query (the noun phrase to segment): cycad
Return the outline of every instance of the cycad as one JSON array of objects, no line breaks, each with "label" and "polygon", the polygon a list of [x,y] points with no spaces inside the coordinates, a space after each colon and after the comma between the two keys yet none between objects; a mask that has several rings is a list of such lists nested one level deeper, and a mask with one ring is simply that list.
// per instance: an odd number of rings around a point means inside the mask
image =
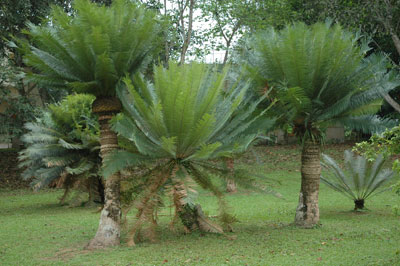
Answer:
[{"label": "cycad", "polygon": [[[125,141],[125,150],[118,151],[109,158],[104,171],[107,176],[126,167],[141,164],[152,165],[147,172],[143,174],[143,178],[147,178],[147,185],[137,203],[139,208],[137,220],[130,234],[129,244],[134,244],[133,237],[144,221],[153,221],[152,215],[156,202],[153,198],[168,185],[173,186],[175,207],[178,216],[183,220],[188,231],[195,225],[201,227],[200,222],[187,217],[188,212],[193,212],[199,216],[200,209],[191,204],[185,188],[185,178],[190,177],[202,187],[209,190],[218,197],[222,212],[219,217],[227,223],[233,219],[224,212],[225,208],[223,194],[213,180],[212,176],[224,177],[230,171],[218,159],[245,151],[257,136],[257,126],[253,123],[261,117],[255,116],[254,112],[258,102],[250,102],[246,94],[249,82],[239,80],[234,86],[226,88],[226,76],[228,69],[224,68],[221,72],[201,64],[194,63],[180,66],[171,62],[167,69],[160,66],[154,68],[154,84],[146,82],[137,74],[133,79],[126,78],[118,93],[124,108],[124,113],[117,116],[114,121],[113,128]],[[238,184],[250,186],[254,180],[246,171],[238,171],[232,176]]]},{"label": "cycad", "polygon": [[380,187],[389,181],[390,181],[394,174],[390,169],[383,169],[384,161],[382,154],[372,163],[362,156],[355,156],[355,154],[347,150],[344,154],[345,164],[347,172],[343,172],[336,162],[330,157],[324,154],[322,156],[323,160],[323,164],[329,171],[331,175],[321,176],[321,180],[331,188],[341,193],[347,197],[353,200],[355,205],[354,210],[364,209],[365,200],[381,192],[386,191]]},{"label": "cycad", "polygon": [[301,23],[297,23],[286,27],[281,31],[270,29],[257,35],[250,43],[249,62],[249,72],[257,82],[259,89],[271,88],[271,97],[280,100],[274,109],[280,117],[281,124],[290,125],[303,144],[301,173],[302,181],[299,203],[296,213],[296,224],[306,227],[310,227],[316,224],[319,219],[318,196],[321,167],[319,162],[320,152],[319,146],[322,141],[327,127],[331,125],[340,124],[366,132],[382,131],[389,122],[380,120],[374,115],[379,108],[382,102],[379,90],[387,92],[400,85],[399,80],[392,71],[387,74],[386,67],[387,63],[384,57],[379,55],[371,55],[367,58],[363,58],[370,47],[364,42],[359,46],[359,37],[344,30],[338,25],[331,26],[330,23],[320,23],[310,26]]},{"label": "cycad", "polygon": [[89,202],[94,201],[103,202],[103,186],[101,178],[98,174],[101,163],[99,152],[99,128],[96,117],[92,116],[91,107],[94,97],[90,95],[77,94],[69,96],[60,103],[56,104],[50,105],[48,111],[44,111],[41,117],[37,118],[37,121],[33,123],[27,123],[25,126],[28,132],[21,138],[27,148],[20,152],[19,160],[21,160],[20,167],[26,168],[22,174],[25,179],[33,178],[32,185],[35,189],[39,189],[52,183],[55,183],[66,190],[60,202],[63,203],[70,189],[76,186],[81,187],[88,186],[89,198]]},{"label": "cycad", "polygon": [[[50,22],[42,26],[29,25],[28,33],[31,44],[19,40],[19,45],[25,54],[23,61],[37,71],[28,75],[31,81],[57,88],[65,88],[76,92],[89,93],[96,96],[92,110],[99,115],[100,131],[101,155],[103,159],[112,151],[118,148],[117,135],[109,129],[109,121],[113,115],[119,112],[121,107],[120,101],[116,97],[116,87],[122,78],[137,71],[151,59],[150,55],[155,52],[154,43],[159,31],[159,26],[153,13],[127,0],[114,0],[110,7],[100,6],[92,3],[88,0],[74,0],[72,15],[65,14],[60,8],[53,8],[50,18]],[[105,204],[100,219],[98,232],[87,248],[100,248],[108,246],[119,245],[120,233],[120,219],[121,213],[119,197],[119,173],[115,173],[112,177],[108,178],[105,185]]]}]

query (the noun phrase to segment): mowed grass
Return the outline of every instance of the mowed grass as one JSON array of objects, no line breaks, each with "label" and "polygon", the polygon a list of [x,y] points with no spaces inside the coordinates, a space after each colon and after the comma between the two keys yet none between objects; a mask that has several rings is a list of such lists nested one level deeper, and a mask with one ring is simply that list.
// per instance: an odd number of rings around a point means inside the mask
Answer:
[{"label": "mowed grass", "polygon": [[[95,209],[80,207],[70,208],[59,206],[57,203],[62,191],[48,191],[37,193],[29,191],[0,191],[0,265],[355,265],[400,265],[400,217],[392,214],[392,206],[400,203],[400,198],[390,191],[381,194],[367,201],[366,206],[370,211],[359,213],[352,212],[353,203],[343,196],[321,184],[320,197],[320,205],[321,225],[313,229],[298,229],[292,225],[300,186],[300,149],[295,146],[274,147],[264,146],[254,148],[254,152],[250,152],[241,158],[241,164],[280,182],[273,185],[273,189],[283,195],[283,199],[264,194],[241,190],[237,193],[226,197],[239,222],[234,225],[235,232],[224,235],[194,233],[186,236],[178,223],[176,232],[172,232],[168,225],[173,211],[168,208],[162,209],[159,216],[159,230],[157,243],[144,242],[132,247],[127,247],[124,241],[120,247],[97,251],[85,251],[84,246],[95,235],[100,214]],[[217,215],[217,202],[208,192],[201,192],[199,200],[208,216]],[[325,152],[337,158],[341,158],[343,149],[349,147],[342,145],[335,145],[326,147]]]}]

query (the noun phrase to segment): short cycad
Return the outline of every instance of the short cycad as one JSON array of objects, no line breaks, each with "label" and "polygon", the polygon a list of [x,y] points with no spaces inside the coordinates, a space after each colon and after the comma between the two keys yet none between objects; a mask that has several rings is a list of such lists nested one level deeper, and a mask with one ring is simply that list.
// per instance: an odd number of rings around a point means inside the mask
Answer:
[{"label": "short cycad", "polygon": [[77,186],[81,188],[87,186],[89,193],[89,201],[94,201],[103,202],[103,185],[100,177],[98,174],[101,163],[101,159],[99,155],[99,126],[96,118],[91,111],[91,105],[95,97],[90,95],[78,94],[67,96],[63,101],[58,104],[49,105],[48,110],[43,112],[36,122],[26,124],[25,126],[29,132],[21,137],[26,147],[20,154],[19,159],[21,160],[20,167],[26,168],[22,174],[25,179],[33,178],[32,186],[37,190],[52,183],[56,183],[58,187],[65,187],[65,193],[60,202],[63,203],[70,189]]},{"label": "short cycad", "polygon": [[382,154],[372,163],[362,156],[357,156],[351,151],[347,150],[344,154],[346,173],[344,172],[332,158],[325,154],[323,154],[323,165],[329,170],[330,175],[321,176],[321,180],[331,188],[341,193],[347,197],[353,200],[355,205],[354,210],[364,209],[365,200],[370,197],[386,190],[381,186],[390,181],[393,176],[393,172],[389,169],[383,169],[384,161]]},{"label": "short cycad", "polygon": [[[190,177],[202,187],[210,191],[218,197],[221,208],[220,219],[228,223],[234,219],[225,212],[226,207],[222,191],[213,181],[213,176],[224,178],[230,171],[217,159],[231,156],[245,151],[257,136],[257,127],[254,122],[259,120],[262,114],[254,115],[257,105],[261,100],[252,103],[246,93],[249,86],[247,81],[238,80],[234,85],[228,86],[226,79],[228,68],[220,70],[196,63],[179,66],[171,62],[167,68],[158,65],[154,70],[154,83],[148,83],[138,75],[124,80],[124,86],[120,87],[118,92],[125,111],[114,119],[113,128],[123,139],[125,150],[118,151],[109,158],[104,169],[106,176],[127,167],[146,163],[149,167],[143,176],[147,177],[147,185],[138,201],[138,219],[130,234],[129,244],[134,244],[133,237],[144,221],[154,221],[152,215],[156,202],[153,198],[168,185],[173,185],[176,214],[181,218],[187,230],[191,230],[193,226],[202,227],[202,221],[185,217],[190,211],[201,217],[201,210],[191,203],[184,186],[186,177]],[[236,171],[232,176],[239,185],[251,186],[254,181],[253,176],[244,171]]]}]

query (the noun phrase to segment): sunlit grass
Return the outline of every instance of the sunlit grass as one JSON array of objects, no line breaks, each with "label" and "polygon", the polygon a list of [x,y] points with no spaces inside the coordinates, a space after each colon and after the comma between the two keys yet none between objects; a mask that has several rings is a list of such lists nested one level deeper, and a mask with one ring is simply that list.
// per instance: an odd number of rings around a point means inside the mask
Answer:
[{"label": "sunlit grass", "polygon": [[[166,207],[160,211],[158,241],[154,243],[145,242],[133,247],[127,247],[123,242],[121,247],[100,251],[90,252],[83,249],[85,245],[96,232],[99,216],[95,209],[61,207],[57,203],[62,191],[48,191],[37,193],[26,191],[0,191],[0,265],[225,265],[400,265],[400,217],[392,214],[392,205],[399,204],[400,198],[389,191],[367,201],[366,206],[370,211],[359,213],[352,212],[353,202],[321,184],[320,198],[321,226],[314,229],[299,229],[291,225],[297,203],[300,183],[299,160],[299,147],[288,147],[280,148],[264,146],[255,148],[257,158],[251,152],[241,159],[243,166],[253,168],[269,177],[281,181],[272,188],[283,195],[283,200],[269,195],[240,190],[237,194],[226,196],[232,211],[240,221],[234,225],[235,232],[220,235],[195,233],[186,236],[178,223],[176,232],[169,231],[169,223],[173,211]],[[217,215],[217,201],[207,192],[201,192],[199,200],[208,216]],[[331,146],[325,151],[339,159],[342,154],[343,146]]]}]

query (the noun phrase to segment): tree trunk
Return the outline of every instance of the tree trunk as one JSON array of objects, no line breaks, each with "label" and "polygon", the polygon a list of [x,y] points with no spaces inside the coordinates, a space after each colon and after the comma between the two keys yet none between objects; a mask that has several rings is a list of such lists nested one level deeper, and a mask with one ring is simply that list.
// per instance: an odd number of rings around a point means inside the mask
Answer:
[{"label": "tree trunk", "polygon": [[318,143],[306,142],[303,147],[302,151],[301,160],[301,189],[299,197],[299,202],[298,206],[296,210],[295,223],[298,226],[306,228],[310,228],[314,226],[318,223],[319,219],[319,214],[318,199],[320,176],[321,172],[320,155],[320,147]]},{"label": "tree trunk", "polygon": [[[105,181],[105,187],[104,191],[105,203],[101,213],[98,230],[94,238],[90,242],[87,247],[87,249],[96,249],[119,245],[120,243],[120,233],[121,229],[120,225],[121,219],[120,192],[120,173],[118,172],[108,177]],[[113,115],[121,110],[121,102],[116,98],[98,98],[93,103],[93,112],[99,115],[100,131],[100,152],[103,165],[107,156],[107,155],[118,149],[118,143],[117,134],[111,130],[109,122]]]},{"label": "tree trunk", "polygon": [[234,159],[232,158],[226,158],[225,160],[227,167],[229,171],[229,176],[227,177],[227,181],[226,192],[230,193],[234,193],[237,192],[237,187],[235,181],[230,177],[234,175]]},{"label": "tree trunk", "polygon": [[[192,33],[193,17],[195,4],[195,0],[189,0],[185,3],[187,4],[182,4],[180,7],[180,19],[181,27],[183,38],[183,42],[180,59],[180,63],[182,66],[185,62],[185,58],[190,42]],[[186,8],[188,2],[190,3],[189,5],[188,26],[187,32],[185,32],[184,16],[184,12]]]},{"label": "tree trunk", "polygon": [[186,189],[182,181],[176,181],[176,182],[173,188],[173,200],[175,208],[175,217],[171,225],[173,226],[177,217],[179,217],[184,227],[185,232],[189,233],[195,230],[198,230],[202,232],[223,233],[223,229],[218,225],[209,220],[204,214],[200,205],[198,204],[189,203],[186,201],[187,193]]},{"label": "tree trunk", "polygon": [[391,32],[391,36],[396,49],[399,55],[400,55],[400,39],[398,35],[392,30]]},{"label": "tree trunk", "polygon": [[354,200],[355,206],[354,210],[357,211],[359,209],[364,209],[364,199],[356,199],[358,200]]}]

